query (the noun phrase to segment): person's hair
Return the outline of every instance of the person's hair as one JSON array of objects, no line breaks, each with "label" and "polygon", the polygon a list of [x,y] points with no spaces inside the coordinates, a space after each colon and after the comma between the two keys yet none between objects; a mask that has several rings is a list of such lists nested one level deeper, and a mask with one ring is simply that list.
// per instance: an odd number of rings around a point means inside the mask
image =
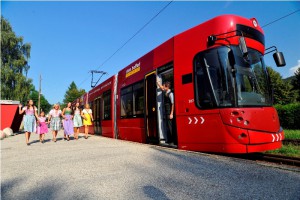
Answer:
[{"label": "person's hair", "polygon": [[85,104],[85,109],[88,105],[88,108],[90,108],[90,105],[89,104]]},{"label": "person's hair", "polygon": [[60,106],[59,104],[58,104],[54,104],[53,107],[54,110],[57,105],[59,110]]},{"label": "person's hair", "polygon": [[[70,108],[71,112],[71,115],[73,115],[73,110],[75,109],[72,109],[72,103],[71,102],[68,102],[65,108],[65,109]],[[68,105],[70,103],[71,103],[71,106],[69,108]]]},{"label": "person's hair", "polygon": [[34,104],[33,100],[32,99],[28,99],[30,100],[27,100],[27,109],[29,110],[30,105],[29,104],[30,101],[32,101],[33,103],[32,107],[34,108]]},{"label": "person's hair", "polygon": [[169,81],[166,81],[164,84],[166,88],[167,86],[170,90],[171,86],[171,82]]},{"label": "person's hair", "polygon": [[82,109],[79,107],[81,107],[79,101],[78,103],[77,101],[74,107],[73,108],[74,113],[75,112],[77,107],[76,106],[77,103],[79,104],[78,107],[78,108],[80,111],[80,113]]},{"label": "person's hair", "polygon": [[43,111],[41,111],[39,115],[40,117],[43,112],[45,116],[45,112]]}]

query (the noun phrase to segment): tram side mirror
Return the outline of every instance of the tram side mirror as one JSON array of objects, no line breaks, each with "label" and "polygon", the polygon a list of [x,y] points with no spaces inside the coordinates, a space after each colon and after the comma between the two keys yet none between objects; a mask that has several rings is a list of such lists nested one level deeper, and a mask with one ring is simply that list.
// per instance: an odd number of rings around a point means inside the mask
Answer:
[{"label": "tram side mirror", "polygon": [[246,42],[244,37],[242,36],[240,37],[239,38],[239,46],[241,51],[244,58],[248,56],[248,52]]},{"label": "tram side mirror", "polygon": [[236,63],[235,64],[235,59],[234,54],[232,50],[231,49],[228,53],[228,56],[230,67],[231,65],[233,69],[234,67]]},{"label": "tram side mirror", "polygon": [[286,64],[283,53],[281,52],[277,52],[273,54],[273,57],[277,66],[278,67],[282,67],[286,65]]},{"label": "tram side mirror", "polygon": [[208,35],[207,42],[208,47],[209,46],[213,46],[215,43],[217,39],[218,38],[214,35],[210,35],[209,37]]}]

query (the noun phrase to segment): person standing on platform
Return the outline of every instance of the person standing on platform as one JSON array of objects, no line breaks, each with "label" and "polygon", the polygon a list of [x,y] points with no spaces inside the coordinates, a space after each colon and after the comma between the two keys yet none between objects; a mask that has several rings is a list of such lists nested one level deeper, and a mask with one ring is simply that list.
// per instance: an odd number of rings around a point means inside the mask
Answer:
[{"label": "person standing on platform", "polygon": [[44,143],[44,137],[47,132],[48,134],[48,129],[46,120],[45,113],[43,111],[40,113],[40,117],[39,115],[38,119],[37,134],[39,134],[39,139],[41,143]]},{"label": "person standing on platform", "polygon": [[89,138],[88,137],[89,130],[89,126],[92,125],[93,118],[92,111],[90,108],[89,104],[85,104],[85,108],[82,112],[83,122],[84,127],[85,125],[85,139]]},{"label": "person standing on platform", "polygon": [[33,100],[28,100],[27,102],[27,106],[24,106],[22,110],[22,104],[19,105],[19,114],[23,114],[25,111],[24,124],[25,135],[26,141],[26,143],[29,147],[30,143],[29,142],[30,136],[32,132],[36,132],[36,119],[34,118],[38,118],[37,112],[37,108],[34,105],[34,104]]},{"label": "person standing on platform", "polygon": [[77,102],[74,109],[74,116],[73,121],[75,130],[74,134],[74,138],[77,140],[78,140],[79,130],[80,132],[80,127],[82,127],[83,126],[82,121],[81,115],[82,115],[81,109],[79,107],[79,102]]},{"label": "person standing on platform", "polygon": [[57,134],[61,127],[60,116],[61,118],[62,110],[61,112],[59,104],[54,104],[53,108],[49,113],[49,115],[48,124],[51,120],[50,126],[52,130],[53,137],[52,141],[53,140],[55,143],[56,141]]},{"label": "person standing on platform", "polygon": [[70,135],[74,134],[73,118],[73,112],[71,107],[71,103],[70,101],[67,105],[67,107],[63,109],[62,114],[62,116],[64,120],[63,121],[64,133],[64,137],[68,142],[70,139]]}]

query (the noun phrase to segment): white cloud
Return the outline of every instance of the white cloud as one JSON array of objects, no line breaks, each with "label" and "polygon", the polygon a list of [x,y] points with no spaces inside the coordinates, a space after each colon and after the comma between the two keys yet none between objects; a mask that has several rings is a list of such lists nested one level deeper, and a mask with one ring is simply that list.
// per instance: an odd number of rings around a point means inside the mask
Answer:
[{"label": "white cloud", "polygon": [[298,60],[298,64],[295,66],[290,68],[289,71],[291,76],[293,76],[298,68],[300,68],[300,60]]}]

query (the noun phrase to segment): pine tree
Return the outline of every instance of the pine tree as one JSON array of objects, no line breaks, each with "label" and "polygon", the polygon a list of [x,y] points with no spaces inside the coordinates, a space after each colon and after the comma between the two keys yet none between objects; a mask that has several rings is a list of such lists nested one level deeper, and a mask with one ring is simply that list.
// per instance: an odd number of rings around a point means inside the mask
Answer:
[{"label": "pine tree", "polygon": [[65,94],[64,97],[63,103],[62,107],[66,107],[65,106],[68,102],[72,102],[83,95],[85,92],[85,90],[83,89],[78,89],[74,81],[72,81],[72,82],[68,88],[68,89]]}]

